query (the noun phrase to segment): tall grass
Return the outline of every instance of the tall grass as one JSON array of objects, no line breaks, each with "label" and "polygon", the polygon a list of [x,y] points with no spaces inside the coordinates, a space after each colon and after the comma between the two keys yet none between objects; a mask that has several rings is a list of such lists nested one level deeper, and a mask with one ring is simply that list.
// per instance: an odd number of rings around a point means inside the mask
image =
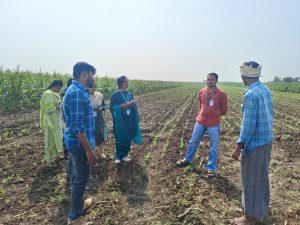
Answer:
[{"label": "tall grass", "polygon": [[24,111],[30,109],[35,109],[39,107],[39,100],[41,96],[49,84],[55,79],[61,79],[65,83],[68,78],[66,75],[55,74],[47,74],[24,72],[13,72],[8,70],[4,72],[0,70],[0,114],[7,113]]},{"label": "tall grass", "polygon": [[[61,79],[66,87],[67,80],[72,77],[69,75],[64,75],[56,73],[51,74],[47,73],[38,73],[14,71],[15,72],[9,70],[3,71],[0,70],[0,114],[4,114],[20,112],[39,108],[39,101],[43,93],[51,82],[55,79]],[[177,87],[185,84],[180,82],[145,81],[141,80],[130,80],[130,84],[129,89],[136,95],[138,95],[150,92]],[[104,77],[96,77],[97,87],[99,91],[103,94],[107,100],[113,92],[118,89],[117,88],[116,78]]]},{"label": "tall grass", "polygon": [[[281,82],[265,82],[267,83],[263,83],[271,90],[274,91],[283,92],[300,93],[300,82],[295,83]],[[225,86],[240,87],[246,89],[246,88],[243,83],[236,83],[224,82],[220,82],[220,86]]]},{"label": "tall grass", "polygon": [[270,88],[270,90],[283,92],[300,93],[300,82],[295,83],[279,82],[270,82],[265,84]]}]

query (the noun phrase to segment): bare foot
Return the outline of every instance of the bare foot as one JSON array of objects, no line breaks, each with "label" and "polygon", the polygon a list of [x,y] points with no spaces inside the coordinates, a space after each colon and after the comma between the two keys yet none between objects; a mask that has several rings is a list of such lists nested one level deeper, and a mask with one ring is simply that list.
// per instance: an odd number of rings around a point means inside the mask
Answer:
[{"label": "bare foot", "polygon": [[255,219],[252,217],[244,215],[244,216],[238,218],[230,219],[230,223],[232,224],[239,225],[255,225]]},{"label": "bare foot", "polygon": [[100,155],[101,160],[102,159],[106,159],[106,155],[103,153],[101,154]]}]

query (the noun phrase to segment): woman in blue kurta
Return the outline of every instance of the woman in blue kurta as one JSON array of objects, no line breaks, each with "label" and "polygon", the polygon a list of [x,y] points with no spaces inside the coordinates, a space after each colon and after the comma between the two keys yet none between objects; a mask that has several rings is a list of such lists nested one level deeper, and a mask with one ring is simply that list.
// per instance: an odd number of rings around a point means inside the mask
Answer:
[{"label": "woman in blue kurta", "polygon": [[132,142],[138,144],[142,144],[142,138],[141,131],[139,125],[139,114],[138,110],[133,94],[127,91],[128,87],[128,80],[126,76],[122,76],[117,79],[119,90],[113,93],[110,100],[110,110],[112,114],[113,120],[113,131],[115,136],[116,142],[116,163],[120,163],[122,159],[122,161],[127,162],[131,160],[128,156]]}]

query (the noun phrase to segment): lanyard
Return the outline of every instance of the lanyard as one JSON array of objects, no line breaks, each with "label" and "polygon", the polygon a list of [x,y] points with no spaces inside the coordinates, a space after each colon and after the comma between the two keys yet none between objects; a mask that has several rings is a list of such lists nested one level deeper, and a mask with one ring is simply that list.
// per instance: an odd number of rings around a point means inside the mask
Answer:
[{"label": "lanyard", "polygon": [[127,95],[127,100],[125,97],[122,91],[120,90],[121,93],[126,103],[129,102],[128,92]]},{"label": "lanyard", "polygon": [[206,100],[208,101],[212,99],[213,99],[213,98],[215,94],[213,91],[210,95],[211,96],[208,96],[208,92],[206,90]]},{"label": "lanyard", "polygon": [[[214,95],[217,93],[213,91],[211,92],[206,91],[206,99],[208,103],[209,106],[212,107],[214,106]],[[209,92],[209,96],[208,94]]]},{"label": "lanyard", "polygon": [[[129,101],[128,91],[127,94],[127,100],[125,97],[122,91],[120,90],[121,93],[126,103],[130,102]],[[127,108],[126,113],[129,117],[130,115],[130,110],[131,109]]]}]

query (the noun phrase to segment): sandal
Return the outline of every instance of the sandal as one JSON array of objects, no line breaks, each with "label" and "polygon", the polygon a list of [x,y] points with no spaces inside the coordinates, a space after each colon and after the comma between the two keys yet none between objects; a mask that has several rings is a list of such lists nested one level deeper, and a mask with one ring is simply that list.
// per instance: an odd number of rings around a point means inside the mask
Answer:
[{"label": "sandal", "polygon": [[207,175],[208,178],[212,178],[216,176],[216,175],[215,171],[212,171],[208,170]]},{"label": "sandal", "polygon": [[180,160],[176,162],[176,166],[180,168],[182,168],[186,167],[191,164],[190,162],[184,159],[182,160]]}]

